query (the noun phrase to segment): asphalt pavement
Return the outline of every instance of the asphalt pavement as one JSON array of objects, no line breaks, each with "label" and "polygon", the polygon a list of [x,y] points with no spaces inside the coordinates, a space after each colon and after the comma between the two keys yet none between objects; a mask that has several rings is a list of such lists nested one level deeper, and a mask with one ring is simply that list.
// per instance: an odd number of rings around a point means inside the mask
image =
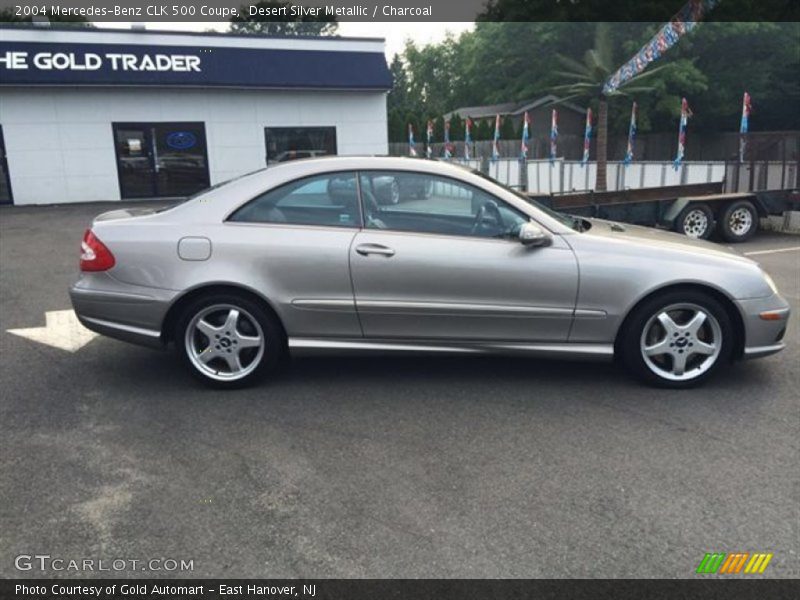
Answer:
[{"label": "asphalt pavement", "polygon": [[[76,275],[79,241],[92,216],[107,207],[83,206],[0,208],[0,577],[170,576],[263,577],[691,577],[706,552],[767,552],[775,554],[763,577],[800,577],[800,251],[771,252],[800,246],[800,236],[765,234],[738,248],[762,262],[794,309],[785,352],[767,359],[735,364],[700,390],[668,391],[642,387],[614,366],[502,357],[403,357],[303,358],[292,361],[275,380],[250,389],[224,393],[203,388],[180,368],[176,356],[99,337],[73,353],[7,333],[6,329],[44,326],[45,312],[70,309],[67,288]],[[123,571],[16,570],[15,557],[38,554],[64,559],[128,560]],[[128,561],[153,559],[193,560],[193,571],[142,571]]]}]

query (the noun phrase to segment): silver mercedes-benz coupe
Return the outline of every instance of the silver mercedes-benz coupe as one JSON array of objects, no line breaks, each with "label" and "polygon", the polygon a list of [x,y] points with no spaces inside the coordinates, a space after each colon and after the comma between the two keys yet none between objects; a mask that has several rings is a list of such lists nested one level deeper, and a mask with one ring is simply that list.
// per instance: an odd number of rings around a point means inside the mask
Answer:
[{"label": "silver mercedes-benz coupe", "polygon": [[234,387],[249,383],[278,367],[283,356],[301,351],[354,351],[464,353],[509,353],[560,358],[621,360],[634,375],[649,383],[674,388],[695,386],[736,359],[766,356],[781,350],[790,308],[760,265],[729,249],[655,229],[557,214],[475,171],[445,163],[408,158],[332,157],[283,163],[216,186],[168,209],[122,209],[99,215],[83,237],[80,278],[70,290],[74,309],[84,326],[114,338],[160,347],[172,343],[190,372],[215,387]]}]

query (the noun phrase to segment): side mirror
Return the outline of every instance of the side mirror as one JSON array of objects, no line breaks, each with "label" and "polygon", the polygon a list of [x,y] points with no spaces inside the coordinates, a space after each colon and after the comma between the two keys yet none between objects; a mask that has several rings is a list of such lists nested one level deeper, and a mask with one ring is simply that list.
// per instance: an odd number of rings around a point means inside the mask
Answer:
[{"label": "side mirror", "polygon": [[520,242],[525,246],[536,247],[546,246],[550,244],[552,240],[551,236],[537,224],[530,222],[526,222],[521,225],[518,236]]}]

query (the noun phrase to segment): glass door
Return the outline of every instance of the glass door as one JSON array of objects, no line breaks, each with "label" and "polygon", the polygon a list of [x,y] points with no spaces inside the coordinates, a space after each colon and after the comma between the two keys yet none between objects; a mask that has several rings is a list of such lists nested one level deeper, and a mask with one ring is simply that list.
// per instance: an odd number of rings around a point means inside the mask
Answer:
[{"label": "glass door", "polygon": [[203,123],[162,123],[153,125],[150,132],[153,153],[156,190],[158,196],[189,196],[209,186],[209,180],[205,132]]},{"label": "glass door", "polygon": [[9,173],[2,126],[0,124],[0,204],[9,204],[13,203],[13,198],[11,188]]},{"label": "glass door", "polygon": [[143,198],[156,196],[152,155],[152,144],[147,125],[129,124],[115,124],[113,127],[120,189],[122,198]]},{"label": "glass door", "polygon": [[180,197],[190,195],[209,186],[207,151],[204,123],[119,123],[113,125],[121,194],[121,198],[167,197]]}]

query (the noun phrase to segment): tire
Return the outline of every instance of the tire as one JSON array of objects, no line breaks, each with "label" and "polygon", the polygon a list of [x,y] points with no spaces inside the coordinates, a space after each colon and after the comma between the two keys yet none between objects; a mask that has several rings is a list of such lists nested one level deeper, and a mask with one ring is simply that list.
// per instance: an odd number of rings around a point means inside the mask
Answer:
[{"label": "tire", "polygon": [[722,213],[720,224],[720,234],[725,241],[732,243],[740,243],[749,240],[756,232],[758,228],[759,219],[757,210],[753,203],[747,200],[741,200],[729,204]]},{"label": "tire", "polygon": [[193,376],[208,386],[221,389],[240,388],[254,383],[276,368],[286,354],[285,336],[278,320],[260,304],[244,294],[228,293],[213,293],[199,298],[187,306],[177,321],[174,338],[181,361]]},{"label": "tire", "polygon": [[[695,387],[702,384],[723,365],[730,363],[734,344],[734,329],[725,307],[713,297],[705,293],[692,290],[674,290],[645,301],[635,308],[626,322],[618,340],[617,349],[626,367],[634,376],[648,384],[665,388],[679,389]],[[692,318],[698,318],[698,327],[693,327]],[[685,367],[681,373],[681,363]]]},{"label": "tire", "polygon": [[714,231],[715,225],[713,212],[707,204],[701,203],[687,205],[676,218],[674,226],[675,231],[694,239],[708,239]]}]

